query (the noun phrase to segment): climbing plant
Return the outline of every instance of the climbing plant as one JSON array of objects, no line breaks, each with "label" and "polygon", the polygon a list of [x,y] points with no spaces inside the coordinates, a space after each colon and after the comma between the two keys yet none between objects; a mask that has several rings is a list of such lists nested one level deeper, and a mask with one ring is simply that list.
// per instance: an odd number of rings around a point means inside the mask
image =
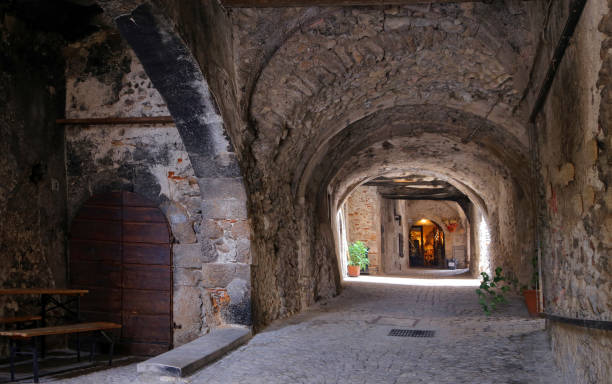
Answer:
[{"label": "climbing plant", "polygon": [[506,284],[508,283],[507,278],[502,275],[502,268],[498,266],[495,270],[495,275],[492,280],[490,276],[485,272],[481,273],[482,278],[480,286],[476,291],[479,298],[478,300],[484,312],[489,316],[498,306],[507,302],[505,295],[511,288]]}]

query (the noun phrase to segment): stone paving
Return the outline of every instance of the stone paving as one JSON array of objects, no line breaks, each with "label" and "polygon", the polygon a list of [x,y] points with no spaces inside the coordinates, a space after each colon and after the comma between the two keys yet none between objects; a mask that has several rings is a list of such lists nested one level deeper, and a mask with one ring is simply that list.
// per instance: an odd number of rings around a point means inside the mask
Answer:
[{"label": "stone paving", "polygon": [[[366,278],[346,282],[342,295],[291,318],[279,321],[258,334],[246,345],[184,380],[189,383],[396,383],[501,383],[516,384],[563,383],[554,365],[544,326],[544,320],[529,317],[520,298],[514,296],[506,308],[487,318],[478,306],[474,288],[475,281],[451,279],[445,280],[401,279],[403,283],[419,284],[412,285],[390,284],[375,282],[385,280]],[[65,384],[138,383],[134,364],[58,381]],[[435,338],[414,338],[392,337],[387,335],[392,328],[436,330]],[[441,286],[445,282],[456,286]]]}]

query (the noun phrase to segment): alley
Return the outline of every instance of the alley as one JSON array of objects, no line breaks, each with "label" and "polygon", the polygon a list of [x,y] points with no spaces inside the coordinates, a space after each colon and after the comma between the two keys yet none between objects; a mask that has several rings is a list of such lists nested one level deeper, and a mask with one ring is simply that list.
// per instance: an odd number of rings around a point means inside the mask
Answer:
[{"label": "alley", "polygon": [[[476,281],[459,276],[435,280],[430,273],[429,278],[423,276],[389,279],[393,284],[380,283],[384,278],[363,277],[346,282],[342,294],[303,313],[275,323],[255,336],[249,343],[212,365],[185,379],[186,383],[442,383],[558,383],[561,379],[557,376],[544,328],[544,320],[529,317],[520,298],[511,298],[509,305],[489,318],[482,313],[474,293]],[[59,381],[63,383],[133,383],[137,380],[135,364]],[[434,338],[408,338],[387,336],[393,328],[436,331]]]}]

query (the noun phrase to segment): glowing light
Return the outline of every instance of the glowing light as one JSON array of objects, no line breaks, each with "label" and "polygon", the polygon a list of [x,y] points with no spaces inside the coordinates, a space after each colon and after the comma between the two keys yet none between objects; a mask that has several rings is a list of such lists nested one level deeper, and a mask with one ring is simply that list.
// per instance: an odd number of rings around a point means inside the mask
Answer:
[{"label": "glowing light", "polygon": [[410,286],[437,286],[460,287],[475,287],[480,285],[480,281],[478,279],[440,278],[423,278],[401,277],[362,276],[356,278],[352,278],[349,280],[344,280],[345,284],[357,283],[376,284],[401,285]]},{"label": "glowing light", "polygon": [[429,220],[425,219],[422,219],[418,222],[421,224],[425,224],[429,223]]},{"label": "glowing light", "polygon": [[336,217],[337,225],[338,237],[340,241],[339,247],[341,275],[345,277],[347,273],[348,255],[348,243],[346,229],[346,222],[344,214],[344,207],[338,210]]},{"label": "glowing light", "polygon": [[479,245],[480,251],[479,268],[480,272],[485,272],[491,275],[490,265],[490,261],[489,246],[491,242],[491,238],[488,226],[483,216],[481,221],[479,225]]}]

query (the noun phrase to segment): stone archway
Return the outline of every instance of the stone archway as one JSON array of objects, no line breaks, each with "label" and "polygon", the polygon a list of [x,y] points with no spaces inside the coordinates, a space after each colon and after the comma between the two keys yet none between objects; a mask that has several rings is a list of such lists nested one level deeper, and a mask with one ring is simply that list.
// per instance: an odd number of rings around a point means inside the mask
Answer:
[{"label": "stone archway", "polygon": [[150,79],[165,101],[172,116],[189,156],[201,193],[202,200],[201,249],[202,271],[201,284],[212,305],[213,315],[206,317],[213,322],[210,326],[229,324],[251,325],[251,275],[250,224],[247,217],[246,196],[241,171],[233,148],[226,134],[223,120],[198,64],[177,34],[169,27],[170,23],[160,19],[153,12],[151,6],[145,4],[135,9],[131,14],[118,17],[116,22],[120,32],[137,55]]}]

